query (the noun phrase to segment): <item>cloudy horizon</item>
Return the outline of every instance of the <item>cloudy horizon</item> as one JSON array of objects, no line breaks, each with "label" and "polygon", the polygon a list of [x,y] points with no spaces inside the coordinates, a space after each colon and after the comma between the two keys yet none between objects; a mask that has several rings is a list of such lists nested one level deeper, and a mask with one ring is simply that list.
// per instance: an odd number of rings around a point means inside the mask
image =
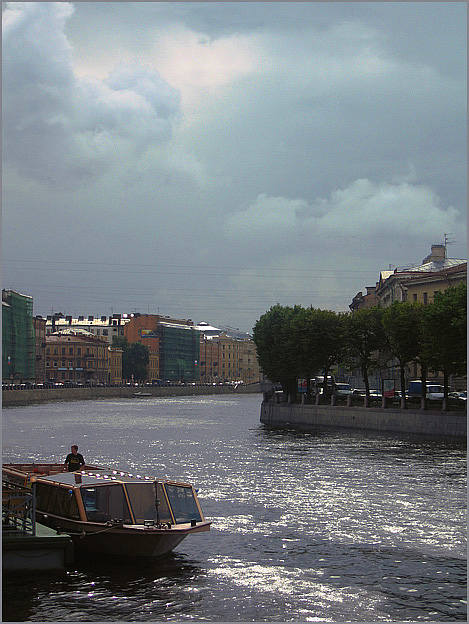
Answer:
[{"label": "cloudy horizon", "polygon": [[448,257],[466,258],[466,48],[466,5],[462,3],[282,3],[41,2],[3,4],[3,286],[34,297],[34,314],[103,315],[134,312],[153,313],[235,327],[250,332],[257,319],[276,302],[345,311],[356,293],[376,284],[381,270],[422,262],[433,244],[449,239]]}]

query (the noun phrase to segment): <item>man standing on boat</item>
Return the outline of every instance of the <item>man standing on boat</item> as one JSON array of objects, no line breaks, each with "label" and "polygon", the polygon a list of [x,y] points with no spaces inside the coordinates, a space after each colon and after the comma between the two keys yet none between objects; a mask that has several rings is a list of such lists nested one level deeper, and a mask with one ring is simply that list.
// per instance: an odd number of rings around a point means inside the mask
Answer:
[{"label": "man standing on boat", "polygon": [[82,455],[78,451],[78,445],[71,445],[71,452],[67,456],[64,463],[65,466],[68,471],[76,471],[81,469],[81,467],[85,465],[85,461]]}]

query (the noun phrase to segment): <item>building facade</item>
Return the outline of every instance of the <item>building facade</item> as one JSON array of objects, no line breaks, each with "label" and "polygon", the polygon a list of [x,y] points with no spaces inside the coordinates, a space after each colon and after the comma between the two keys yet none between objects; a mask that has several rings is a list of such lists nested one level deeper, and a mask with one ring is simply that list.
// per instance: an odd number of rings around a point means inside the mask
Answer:
[{"label": "building facade", "polygon": [[114,337],[123,337],[125,324],[129,322],[130,318],[126,315],[115,314],[109,317],[105,316],[98,317],[90,316],[80,316],[76,318],[59,313],[53,315],[47,316],[46,323],[46,334],[49,335],[59,331],[71,329],[76,330],[82,330],[105,340],[111,345]]},{"label": "building facade", "polygon": [[32,297],[20,294],[11,290],[2,290],[2,380],[6,382],[35,382],[36,358],[36,347],[35,332],[33,322],[33,301]]},{"label": "building facade", "polygon": [[201,360],[200,371],[201,382],[208,383],[239,381],[246,383],[252,383],[259,382],[262,376],[258,362],[256,346],[249,335],[236,331],[231,336],[228,330],[224,330],[211,326],[206,323],[201,323],[196,328],[201,332],[200,355]]},{"label": "building facade", "polygon": [[33,324],[35,332],[35,383],[41,383],[46,381],[45,350],[46,346],[46,320],[40,316],[33,317]]},{"label": "building facade", "polygon": [[98,337],[88,332],[69,329],[46,336],[46,374],[47,380],[63,382],[102,384],[118,383],[122,382],[122,349],[112,349],[104,337]]},{"label": "building facade", "polygon": [[451,286],[467,281],[467,259],[446,259],[446,249],[444,245],[433,245],[431,254],[424,259],[422,265],[410,267],[396,268],[393,272],[382,270],[376,291],[376,295],[382,308],[387,308],[395,302],[412,301],[419,301],[425,305],[433,302],[435,292],[443,292]]}]

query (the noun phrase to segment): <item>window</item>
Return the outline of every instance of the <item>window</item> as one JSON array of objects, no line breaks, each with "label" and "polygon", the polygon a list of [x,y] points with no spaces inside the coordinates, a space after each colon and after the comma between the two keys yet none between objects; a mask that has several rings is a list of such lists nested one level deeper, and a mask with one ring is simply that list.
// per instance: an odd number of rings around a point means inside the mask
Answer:
[{"label": "window", "polygon": [[56,361],[54,361],[53,364],[54,367],[58,367],[58,362]]},{"label": "window", "polygon": [[108,331],[107,329],[103,329],[103,336],[108,336]]},{"label": "window", "polygon": [[64,347],[62,347],[61,352],[63,354],[67,353],[66,352],[66,348]]},{"label": "window", "polygon": [[193,520],[200,521],[202,520],[191,486],[178,486],[165,484],[165,488],[176,523],[187,523]]},{"label": "window", "polygon": [[69,354],[73,354],[74,351],[72,346],[71,348],[70,346],[69,350]]},{"label": "window", "polygon": [[55,348],[53,349],[53,353],[54,355],[58,354],[58,352],[57,348]]},{"label": "window", "polygon": [[61,366],[64,367],[66,366],[66,361],[64,360],[61,361]]},{"label": "window", "polygon": [[418,297],[416,293],[414,293],[413,296],[413,300],[416,301],[417,301]]},{"label": "window", "polygon": [[69,368],[73,368],[73,361],[69,361]]},{"label": "window", "polygon": [[131,523],[130,513],[125,499],[122,485],[121,484],[110,485],[81,488],[82,497],[86,512],[89,521],[100,522],[105,522],[112,519],[121,519],[127,523]]},{"label": "window", "polygon": [[423,295],[423,301],[424,305],[427,305],[428,303],[428,296],[427,292],[424,292]]},{"label": "window", "polygon": [[129,498],[134,516],[137,524],[143,524],[144,520],[155,520],[159,519],[160,522],[173,522],[162,487],[161,483],[157,483],[158,491],[158,516],[155,501],[155,488],[154,483],[149,482],[147,483],[127,483],[126,488]]},{"label": "window", "polygon": [[36,488],[36,493],[37,497],[36,504],[38,510],[48,513],[61,516],[75,519],[79,519],[79,514],[76,500],[73,489],[65,488],[60,488],[42,483],[37,483]]},{"label": "window", "polygon": [[46,350],[46,354],[48,354],[49,356],[50,352],[50,348],[49,346]]},{"label": "window", "polygon": [[79,347],[77,347],[77,355],[81,355],[81,348]]}]

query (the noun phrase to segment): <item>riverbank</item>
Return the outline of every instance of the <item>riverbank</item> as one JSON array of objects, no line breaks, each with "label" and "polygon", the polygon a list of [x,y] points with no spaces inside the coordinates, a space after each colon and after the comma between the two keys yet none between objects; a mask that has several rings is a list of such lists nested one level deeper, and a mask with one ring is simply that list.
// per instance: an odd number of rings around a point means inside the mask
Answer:
[{"label": "riverbank", "polygon": [[103,387],[67,388],[8,390],[2,390],[2,407],[62,401],[93,400],[111,398],[138,398],[142,400],[153,397],[162,397],[233,394],[250,394],[261,393],[260,384],[243,384],[236,387],[229,385],[208,386],[208,385],[155,387],[151,386],[127,386]]},{"label": "riverbank", "polygon": [[356,406],[352,407],[332,405],[317,405],[280,402],[272,400],[262,402],[260,420],[263,424],[275,426],[287,426],[303,428],[310,428],[331,427],[406,433],[434,436],[447,436],[462,439],[467,439],[467,416],[466,412],[434,410],[387,408]]}]

